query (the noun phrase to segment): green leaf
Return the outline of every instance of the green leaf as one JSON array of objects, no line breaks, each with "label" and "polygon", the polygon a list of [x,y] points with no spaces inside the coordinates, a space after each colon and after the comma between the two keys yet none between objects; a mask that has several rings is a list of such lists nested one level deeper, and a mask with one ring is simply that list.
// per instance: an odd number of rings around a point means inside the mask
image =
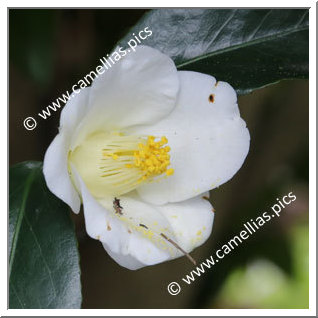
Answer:
[{"label": "green leaf", "polygon": [[9,202],[10,207],[9,212],[9,308],[79,308],[81,303],[81,294],[79,260],[77,245],[73,224],[71,220],[68,206],[54,196],[47,188],[42,172],[42,164],[38,162],[24,162],[10,168],[10,174],[9,189],[10,193]]},{"label": "green leaf", "polygon": [[246,94],[258,88],[265,86],[283,79],[308,78],[308,59],[309,55],[308,32],[308,10],[296,9],[155,9],[146,14],[119,43],[122,47],[127,47],[127,42],[134,38],[132,33],[138,36],[140,31],[147,27],[152,31],[152,35],[143,40],[141,44],[153,47],[170,56],[175,62],[179,70],[190,70],[210,74],[218,80],[227,81],[236,89],[239,94]]}]

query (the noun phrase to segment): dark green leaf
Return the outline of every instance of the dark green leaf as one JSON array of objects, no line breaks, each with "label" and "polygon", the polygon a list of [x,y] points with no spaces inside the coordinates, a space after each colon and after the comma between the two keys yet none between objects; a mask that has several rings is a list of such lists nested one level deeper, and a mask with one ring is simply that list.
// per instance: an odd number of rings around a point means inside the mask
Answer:
[{"label": "dark green leaf", "polygon": [[24,162],[10,168],[10,182],[9,187],[10,195],[9,202],[10,206],[9,217],[9,308],[79,308],[81,303],[81,295],[79,258],[73,224],[71,220],[68,206],[58,199],[47,189],[42,172],[42,164],[38,162]]},{"label": "dark green leaf", "polygon": [[179,70],[190,70],[210,74],[220,80],[229,82],[241,95],[283,79],[300,78],[308,78],[308,10],[295,9],[157,9],[149,12],[143,18],[118,44],[126,48],[129,39],[134,38],[132,34],[138,35],[140,31],[147,27],[152,31],[152,35],[145,39],[141,44],[153,47],[170,56],[175,62]]}]

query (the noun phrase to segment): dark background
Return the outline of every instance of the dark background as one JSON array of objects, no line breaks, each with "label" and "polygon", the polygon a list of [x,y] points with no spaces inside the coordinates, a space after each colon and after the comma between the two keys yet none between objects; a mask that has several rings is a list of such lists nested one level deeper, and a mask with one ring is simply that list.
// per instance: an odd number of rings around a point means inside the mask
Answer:
[{"label": "dark background", "polygon": [[[108,256],[99,242],[88,237],[83,224],[83,214],[76,216],[72,214],[76,227],[81,257],[83,308],[308,308],[308,174],[309,170],[308,81],[304,80],[282,82],[240,97],[239,104],[241,115],[246,122],[251,134],[251,145],[249,154],[242,168],[231,181],[211,192],[211,200],[216,210],[213,233],[206,243],[191,254],[200,262],[215,253],[216,249],[240,232],[245,222],[260,215],[284,195],[292,191],[298,199],[283,211],[280,218],[272,220],[205,274],[189,286],[182,283],[183,291],[177,296],[170,296],[166,290],[167,283],[180,280],[193,269],[187,259],[183,258],[135,271],[130,271],[119,266]],[[23,126],[23,119],[29,116],[37,117],[38,113],[99,64],[99,58],[109,53],[117,42],[140,18],[146,10],[60,10],[10,9],[9,14],[9,165],[28,160],[43,160],[46,149],[58,131],[59,111],[46,120],[41,120],[35,130],[27,131]]]}]

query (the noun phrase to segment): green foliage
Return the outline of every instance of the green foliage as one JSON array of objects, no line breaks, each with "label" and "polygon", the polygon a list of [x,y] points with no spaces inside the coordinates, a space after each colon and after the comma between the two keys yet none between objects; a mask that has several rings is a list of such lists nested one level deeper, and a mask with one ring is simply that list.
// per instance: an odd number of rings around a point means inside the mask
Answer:
[{"label": "green foliage", "polygon": [[9,308],[79,308],[81,303],[81,295],[79,258],[73,224],[70,218],[68,207],[47,189],[42,173],[42,164],[38,162],[24,162],[10,168],[10,187],[9,237]]},{"label": "green foliage", "polygon": [[227,81],[236,89],[239,94],[246,94],[256,89],[276,82],[283,79],[308,78],[308,58],[309,54],[308,33],[308,10],[292,9],[232,9],[159,9],[148,12],[141,21],[135,25],[119,44],[127,48],[127,42],[132,37],[132,33],[136,34],[148,26],[153,34],[141,43],[153,47],[170,56],[175,62],[179,70],[190,70],[210,74],[218,80]]},{"label": "green foliage", "polygon": [[309,234],[308,230],[308,226],[301,225],[296,227],[292,230],[289,238],[292,249],[292,275],[288,276],[278,267],[269,261],[262,260],[258,260],[251,263],[245,268],[240,267],[232,271],[225,281],[221,291],[216,301],[219,307],[228,308],[269,308],[304,309],[309,308],[309,279],[308,238]]}]

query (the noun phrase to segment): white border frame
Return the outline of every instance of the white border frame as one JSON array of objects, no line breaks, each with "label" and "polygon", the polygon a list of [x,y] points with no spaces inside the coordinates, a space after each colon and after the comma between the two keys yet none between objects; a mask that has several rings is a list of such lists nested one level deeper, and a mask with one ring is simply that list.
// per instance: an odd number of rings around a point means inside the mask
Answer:
[{"label": "white border frame", "polygon": [[[310,42],[309,61],[310,65],[309,82],[309,99],[310,103],[309,130],[310,134],[309,141],[310,148],[309,153],[310,178],[309,185],[309,269],[310,276],[309,297],[309,309],[189,309],[67,309],[57,309],[53,310],[47,309],[7,309],[7,299],[8,295],[7,286],[7,262],[1,262],[1,285],[0,314],[8,316],[88,316],[118,316],[122,315],[133,316],[164,316],[168,315],[175,316],[265,316],[316,316],[316,26],[316,1],[284,1],[280,0],[254,1],[237,1],[223,0],[218,3],[205,0],[197,0],[192,3],[197,7],[232,8],[238,6],[244,8],[265,8],[269,7],[278,8],[298,8],[310,7],[310,26],[309,30]],[[25,1],[21,0],[7,1],[1,7],[0,29],[2,43],[8,43],[8,8],[21,7],[43,7],[52,8],[56,7],[67,8],[108,8],[129,7],[133,4],[134,8],[165,7],[192,7],[185,5],[185,1],[168,0],[152,1],[138,0],[131,3],[127,1],[117,0],[114,7],[105,1],[91,0],[87,2],[80,0],[52,0],[44,2],[37,0]],[[1,90],[1,96],[6,98],[0,110],[2,123],[0,127],[0,137],[3,148],[6,142],[8,150],[8,114],[4,105],[8,105],[8,88],[7,73],[3,71],[8,69],[8,46],[6,51],[4,47],[0,52],[2,69]],[[1,231],[1,255],[7,255],[7,215],[3,211],[8,211],[7,202],[5,206],[2,210]],[[1,179],[2,203],[7,201],[7,180]],[[1,156],[1,166],[7,168],[6,156]]]}]

